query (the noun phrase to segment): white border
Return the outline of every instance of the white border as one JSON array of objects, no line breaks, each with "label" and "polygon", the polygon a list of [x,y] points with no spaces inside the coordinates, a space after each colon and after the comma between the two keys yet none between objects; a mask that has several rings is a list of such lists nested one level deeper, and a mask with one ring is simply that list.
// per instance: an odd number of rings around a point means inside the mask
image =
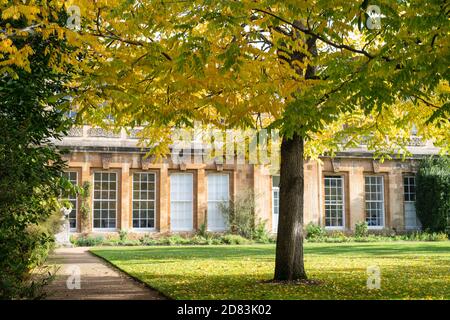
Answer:
[{"label": "white border", "polygon": [[[150,171],[135,171],[137,172],[132,172],[131,177],[131,182],[132,186],[131,190],[132,194],[131,199],[131,230],[133,230],[133,232],[152,232],[156,231],[157,219],[157,176],[156,172]],[[134,191],[134,174],[153,174],[154,176],[154,183],[155,187],[154,191],[155,195],[154,202],[154,227],[152,228],[137,228],[133,227],[133,213]]]},{"label": "white border", "polygon": [[[194,180],[194,176],[192,172],[180,172],[176,171],[178,172],[173,172],[169,174],[169,200],[170,210],[169,215],[170,227],[170,231],[173,232],[190,232],[194,231]],[[172,201],[171,197],[172,179],[171,179],[173,175],[190,175],[192,178],[192,201],[191,199],[192,207],[192,216],[191,214],[192,222],[192,228],[190,229],[173,229],[172,226]]]},{"label": "white border", "polygon": [[[117,171],[110,171],[101,170],[97,171],[93,171],[92,178],[92,183],[93,181],[92,188],[92,219],[91,223],[92,227],[92,230],[98,232],[115,232],[119,230],[118,227],[118,194],[119,176]],[[95,173],[115,173],[116,177],[116,199],[115,197],[116,205],[116,227],[114,228],[94,228],[94,208],[95,196],[94,198],[95,192]],[[107,199],[110,200],[112,199]]]},{"label": "white border", "polygon": [[[340,175],[324,175],[323,178],[323,182],[324,198],[323,196],[324,202],[324,206],[323,210],[324,214],[324,228],[331,231],[336,230],[345,230],[346,222],[346,203],[345,198],[346,194],[345,189],[345,180],[344,176]],[[325,200],[326,202],[325,185],[325,180],[327,177],[330,178],[338,178],[341,180],[342,190],[342,226],[326,226],[326,205]]]},{"label": "white border", "polygon": [[[273,187],[272,185],[272,233],[277,233],[278,229],[279,216],[280,202],[280,188],[278,187]],[[274,191],[277,191],[278,193],[278,212],[277,217],[276,228],[274,228],[274,224],[275,218],[274,220],[275,215],[274,210]]]},{"label": "white border", "polygon": [[[209,176],[226,176],[227,178],[227,186],[228,194],[227,198],[229,198],[225,201],[229,202],[230,200],[230,178],[229,174],[225,173],[208,173],[206,176],[206,181],[207,189],[206,187],[207,199],[207,209],[209,202],[213,203],[217,203],[226,202],[224,201],[216,200],[212,200],[210,201],[208,196],[209,194]],[[210,229],[209,224],[207,226],[207,231],[216,232],[222,232],[228,230],[227,224],[226,226],[225,224],[224,228],[218,228]],[[209,221],[208,217],[209,211],[207,210],[207,222]],[[225,221],[226,225],[228,221]]]},{"label": "white border", "polygon": [[[385,196],[385,188],[384,183],[385,185],[384,176],[382,175],[375,175],[371,174],[373,175],[364,175],[364,208],[365,218],[365,222],[367,217],[366,209],[366,205],[367,201],[366,197],[366,193],[365,189],[366,185],[365,178],[368,177],[381,177],[381,184],[382,204],[382,218],[383,224],[380,226],[368,226],[368,229],[375,230],[379,230],[384,229],[386,224],[385,219],[386,221],[385,210],[386,203]],[[373,202],[379,202],[377,201],[370,201]]]}]

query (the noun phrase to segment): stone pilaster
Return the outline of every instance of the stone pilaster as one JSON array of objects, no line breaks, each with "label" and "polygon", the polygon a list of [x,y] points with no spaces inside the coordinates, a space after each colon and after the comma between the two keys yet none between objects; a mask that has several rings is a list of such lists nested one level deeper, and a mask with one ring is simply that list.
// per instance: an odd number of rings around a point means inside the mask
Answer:
[{"label": "stone pilaster", "polygon": [[197,190],[196,194],[197,208],[196,216],[194,216],[194,228],[198,229],[202,224],[207,223],[207,179],[205,169],[197,169]]},{"label": "stone pilaster", "polygon": [[131,212],[131,207],[130,209],[131,201],[131,196],[130,191],[131,193],[130,180],[130,167],[128,163],[123,163],[121,168],[120,191],[121,191],[120,196],[120,210],[118,213],[119,222],[118,220],[118,229],[122,230],[126,230],[130,228]]},{"label": "stone pilaster", "polygon": [[388,188],[388,198],[384,200],[387,202],[386,211],[386,221],[385,226],[390,228],[394,228],[399,231],[404,230],[405,226],[404,215],[404,211],[403,178],[401,171],[397,170],[393,170],[388,172],[388,179],[386,188]]},{"label": "stone pilaster", "polygon": [[158,223],[160,232],[166,232],[170,231],[170,222],[169,203],[170,199],[169,177],[168,166],[165,162],[160,169],[159,182],[160,189],[159,206],[159,216]]},{"label": "stone pilaster", "polygon": [[352,167],[349,173],[349,195],[350,203],[346,204],[350,207],[350,217],[349,226],[351,230],[355,230],[355,224],[362,221],[365,221],[365,186],[364,171],[362,167]]}]

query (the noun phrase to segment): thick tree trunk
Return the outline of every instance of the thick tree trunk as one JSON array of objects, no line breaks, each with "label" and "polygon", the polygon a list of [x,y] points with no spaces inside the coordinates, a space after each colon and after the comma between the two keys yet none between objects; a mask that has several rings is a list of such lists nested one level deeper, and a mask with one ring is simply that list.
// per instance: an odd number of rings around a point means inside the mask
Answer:
[{"label": "thick tree trunk", "polygon": [[276,253],[276,262],[274,280],[299,280],[307,278],[303,261],[303,217],[304,189],[303,148],[303,138],[296,133],[291,139],[283,138],[281,146],[280,190],[280,201]]}]

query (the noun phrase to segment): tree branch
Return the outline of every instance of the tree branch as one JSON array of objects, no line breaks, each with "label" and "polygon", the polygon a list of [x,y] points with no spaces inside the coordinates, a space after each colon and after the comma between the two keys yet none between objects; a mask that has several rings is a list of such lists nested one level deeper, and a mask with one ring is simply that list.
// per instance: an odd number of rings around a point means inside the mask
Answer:
[{"label": "tree branch", "polygon": [[288,24],[295,29],[305,34],[315,37],[325,43],[335,48],[340,49],[345,49],[352,52],[364,55],[365,56],[370,59],[374,59],[376,57],[364,50],[358,49],[357,49],[347,45],[343,44],[339,44],[335,43],[328,39],[318,34],[317,34],[310,30],[305,28],[302,28],[290,22],[283,18],[276,15],[271,12],[262,9],[254,8],[252,10],[266,14],[271,16],[287,24]]}]

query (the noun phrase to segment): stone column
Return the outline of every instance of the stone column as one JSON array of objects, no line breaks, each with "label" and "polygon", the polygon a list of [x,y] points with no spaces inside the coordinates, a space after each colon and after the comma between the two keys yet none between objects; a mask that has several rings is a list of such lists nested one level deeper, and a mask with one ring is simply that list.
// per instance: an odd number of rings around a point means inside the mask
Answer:
[{"label": "stone column", "polygon": [[164,162],[160,170],[159,181],[159,220],[158,218],[159,230],[161,232],[166,232],[170,231],[170,224],[169,203],[170,199],[169,178],[168,165]]},{"label": "stone column", "polygon": [[394,228],[398,231],[401,231],[405,229],[404,212],[403,177],[401,171],[394,169],[388,173],[388,185],[385,187],[388,188],[388,198],[384,200],[387,202],[386,209],[386,219],[385,226],[390,228]]},{"label": "stone column", "polygon": [[202,224],[207,223],[207,189],[206,185],[207,183],[206,178],[207,180],[205,169],[202,168],[197,170],[197,188],[196,192],[197,210],[196,217],[194,217],[194,228],[198,229]]},{"label": "stone column", "polygon": [[356,222],[365,221],[365,188],[364,169],[361,167],[353,167],[349,172],[349,195],[350,203],[346,205],[349,206],[350,212],[350,218],[349,225],[350,229],[354,231]]},{"label": "stone column", "polygon": [[130,163],[123,163],[121,170],[120,191],[119,196],[120,194],[120,212],[118,212],[118,217],[121,219],[117,222],[121,224],[117,228],[121,230],[126,230],[130,228],[130,198],[131,200],[130,191],[131,193],[130,186]]},{"label": "stone column", "polygon": [[266,228],[269,232],[272,227],[272,205],[271,207],[272,199],[272,183],[269,168],[262,165],[253,165],[253,188],[255,195],[255,214],[257,218],[266,223]]}]

